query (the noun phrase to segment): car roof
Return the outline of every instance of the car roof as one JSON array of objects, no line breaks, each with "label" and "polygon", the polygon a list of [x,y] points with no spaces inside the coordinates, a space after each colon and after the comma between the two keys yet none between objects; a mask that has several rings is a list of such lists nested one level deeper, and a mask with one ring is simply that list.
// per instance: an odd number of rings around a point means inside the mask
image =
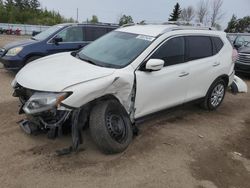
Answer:
[{"label": "car roof", "polygon": [[163,33],[167,30],[173,28],[177,26],[175,25],[135,25],[131,26],[126,26],[118,29],[117,31],[132,33],[136,34],[152,36],[153,37],[155,37]]},{"label": "car roof", "polygon": [[173,24],[162,24],[158,25],[154,24],[145,25],[141,25],[137,24],[139,25],[130,25],[119,28],[117,31],[124,32],[132,33],[141,35],[145,35],[149,36],[156,37],[170,31],[178,30],[187,31],[201,31],[205,34],[208,34],[212,32],[215,33],[220,34],[225,32],[217,31],[213,30],[212,28],[206,27],[202,27],[184,26],[180,26]]}]

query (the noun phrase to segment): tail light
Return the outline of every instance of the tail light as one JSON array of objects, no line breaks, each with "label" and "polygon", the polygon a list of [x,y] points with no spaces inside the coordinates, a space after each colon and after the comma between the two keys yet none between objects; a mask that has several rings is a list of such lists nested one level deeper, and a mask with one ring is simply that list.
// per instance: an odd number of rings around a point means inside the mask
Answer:
[{"label": "tail light", "polygon": [[233,49],[232,56],[232,62],[235,63],[238,57],[238,51],[235,49]]}]

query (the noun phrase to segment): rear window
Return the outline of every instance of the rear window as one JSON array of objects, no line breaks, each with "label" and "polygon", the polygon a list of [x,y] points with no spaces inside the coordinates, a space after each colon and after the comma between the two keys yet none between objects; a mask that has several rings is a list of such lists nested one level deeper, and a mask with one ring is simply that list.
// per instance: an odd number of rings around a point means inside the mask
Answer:
[{"label": "rear window", "polygon": [[215,47],[214,52],[214,54],[216,54],[223,48],[224,44],[220,38],[218,37],[212,37],[212,38],[214,45],[214,49]]},{"label": "rear window", "polygon": [[211,37],[205,36],[189,36],[185,37],[186,41],[187,57],[187,61],[190,61],[199,59],[208,57],[213,56],[213,53],[212,42],[210,38]]}]

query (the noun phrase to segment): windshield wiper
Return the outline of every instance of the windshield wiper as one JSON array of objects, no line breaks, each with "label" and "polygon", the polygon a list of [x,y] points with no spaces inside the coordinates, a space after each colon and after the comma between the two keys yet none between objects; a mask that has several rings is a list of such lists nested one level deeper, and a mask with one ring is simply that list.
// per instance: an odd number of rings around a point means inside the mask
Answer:
[{"label": "windshield wiper", "polygon": [[84,61],[97,66],[101,66],[100,65],[89,59],[80,57],[79,52],[78,54],[77,52],[76,57]]},{"label": "windshield wiper", "polygon": [[32,40],[36,40],[36,41],[38,40],[34,37],[31,37]]}]

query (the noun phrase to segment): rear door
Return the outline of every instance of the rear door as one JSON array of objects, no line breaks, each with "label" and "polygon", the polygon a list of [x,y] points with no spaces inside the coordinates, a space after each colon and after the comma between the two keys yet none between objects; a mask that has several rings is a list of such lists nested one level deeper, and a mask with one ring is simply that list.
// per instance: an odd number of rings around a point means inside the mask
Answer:
[{"label": "rear door", "polygon": [[137,118],[168,108],[183,103],[186,97],[189,77],[188,66],[185,62],[185,42],[184,37],[176,37],[168,40],[159,47],[153,54],[149,59],[161,59],[165,61],[164,67],[159,71],[147,72],[142,69],[136,71],[136,79],[137,87],[135,105],[136,109],[135,116]]},{"label": "rear door", "polygon": [[110,29],[103,26],[94,25],[90,25],[85,27],[85,31],[86,41],[91,42],[99,38],[109,32],[110,32]]},{"label": "rear door", "polygon": [[[66,28],[65,29],[61,31],[55,36],[47,43],[48,49],[48,53],[51,54],[62,52],[72,51],[77,50],[85,46],[86,45],[84,32],[83,27],[83,26],[78,25],[80,26],[73,26]],[[54,43],[54,39],[57,38],[62,38],[62,42],[57,43],[59,44]]]},{"label": "rear door", "polygon": [[218,70],[221,64],[219,56],[214,54],[213,43],[211,37],[207,36],[187,36],[185,37],[186,45],[186,60],[189,67],[190,78],[186,101],[189,101],[200,98],[205,96],[208,90],[208,89],[214,80],[219,76],[218,74]]}]

